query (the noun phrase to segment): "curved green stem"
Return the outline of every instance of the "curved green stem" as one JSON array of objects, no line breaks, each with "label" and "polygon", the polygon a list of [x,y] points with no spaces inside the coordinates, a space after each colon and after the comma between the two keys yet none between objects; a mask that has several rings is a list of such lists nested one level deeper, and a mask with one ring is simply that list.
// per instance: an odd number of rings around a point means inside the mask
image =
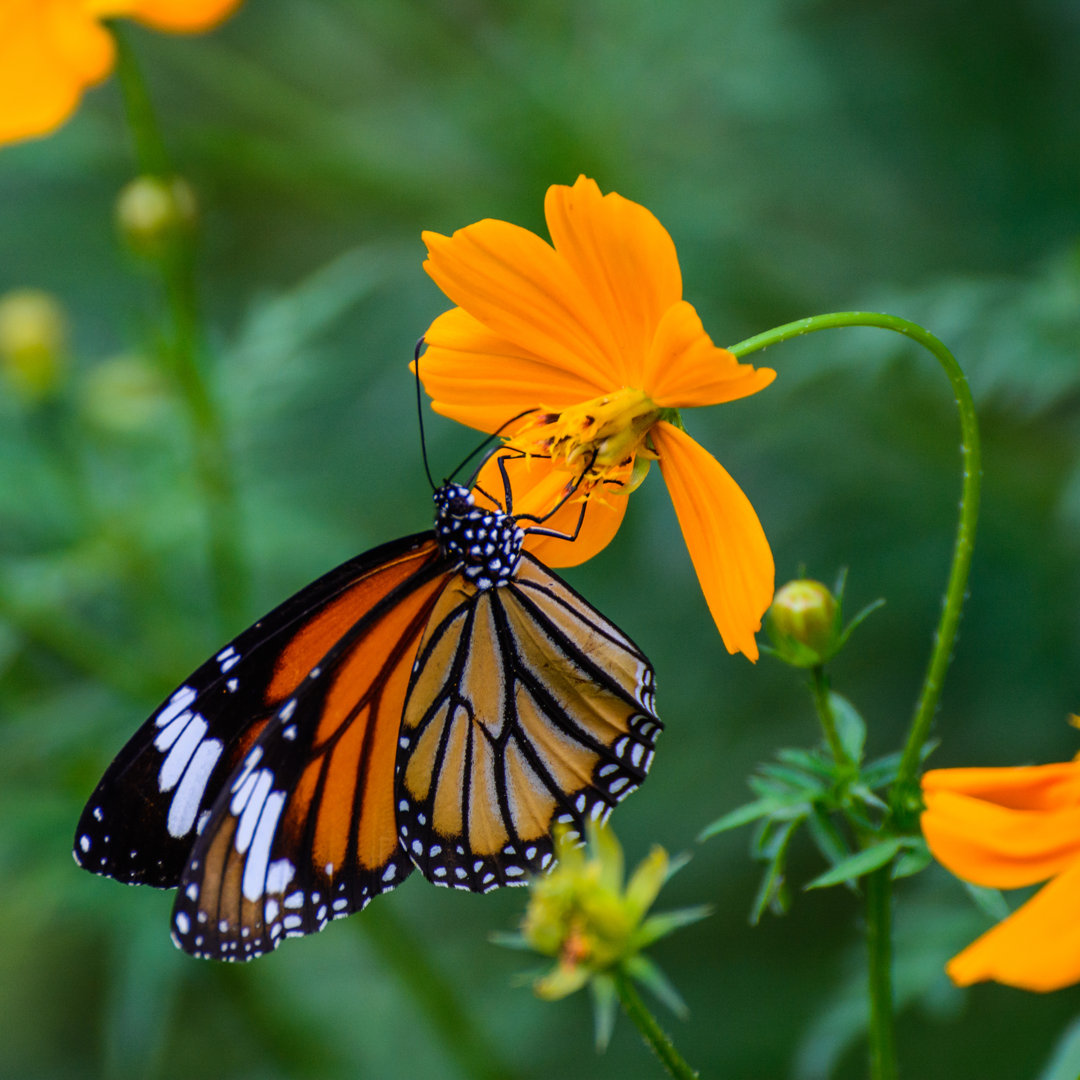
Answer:
[{"label": "curved green stem", "polygon": [[946,346],[924,328],[896,316],[870,312],[841,312],[810,317],[758,334],[730,348],[740,358],[761,349],[817,330],[857,326],[875,327],[900,333],[926,348],[939,362],[950,381],[958,410],[961,430],[961,457],[963,476],[957,531],[942,612],[935,635],[933,648],[890,798],[892,815],[902,829],[911,825],[920,805],[917,774],[954,645],[969,575],[979,504],[981,477],[981,456],[978,426],[970,389],[961,368]]},{"label": "curved green stem", "polygon": [[669,1036],[664,1032],[635,989],[629,976],[617,967],[612,974],[617,994],[624,1011],[638,1029],[643,1038],[656,1054],[669,1074],[677,1080],[694,1080],[699,1074],[688,1065],[678,1052]]},{"label": "curved green stem", "polygon": [[[224,426],[203,371],[204,338],[195,277],[195,252],[190,237],[178,234],[173,248],[155,260],[165,296],[172,329],[166,351],[171,371],[187,411],[194,438],[194,468],[206,508],[211,565],[223,632],[234,633],[246,615],[246,572],[239,543],[239,512]],[[117,46],[117,70],[139,167],[143,174],[170,180],[174,173],[139,66],[123,32],[114,23],[109,25]]]}]

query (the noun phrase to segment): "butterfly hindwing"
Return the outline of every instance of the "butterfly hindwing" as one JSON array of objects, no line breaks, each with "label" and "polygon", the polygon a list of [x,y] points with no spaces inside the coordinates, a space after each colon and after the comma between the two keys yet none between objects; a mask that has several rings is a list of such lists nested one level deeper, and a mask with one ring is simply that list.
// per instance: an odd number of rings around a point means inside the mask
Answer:
[{"label": "butterfly hindwing", "polygon": [[642,782],[651,763],[655,738],[663,726],[654,712],[654,673],[647,659],[623,633],[537,560],[525,553],[512,582],[482,591],[457,578],[448,586],[435,609],[418,654],[402,724],[396,783],[397,812],[402,843],[424,875],[435,883],[478,891],[524,882],[527,873],[546,869],[554,855],[550,829],[560,821],[581,835],[588,819],[604,820],[611,808]]},{"label": "butterfly hindwing", "polygon": [[191,954],[218,959],[249,959],[273,949],[283,938],[319,931],[331,919],[357,912],[374,896],[395,887],[413,868],[399,845],[394,812],[393,773],[399,726],[412,664],[421,635],[449,575],[434,541],[373,569],[361,583],[367,597],[364,612],[336,637],[280,708],[219,793],[183,873],[173,915],[173,940]]},{"label": "butterfly hindwing", "polygon": [[328,647],[338,626],[364,610],[367,598],[362,589],[372,567],[416,549],[435,557],[435,546],[429,532],[388,544],[344,563],[286,600],[198,668],[137,730],[107,770],[85,806],[76,831],[73,851],[77,862],[86,869],[125,882],[172,888],[178,884],[196,835],[217,795],[282,704]]}]

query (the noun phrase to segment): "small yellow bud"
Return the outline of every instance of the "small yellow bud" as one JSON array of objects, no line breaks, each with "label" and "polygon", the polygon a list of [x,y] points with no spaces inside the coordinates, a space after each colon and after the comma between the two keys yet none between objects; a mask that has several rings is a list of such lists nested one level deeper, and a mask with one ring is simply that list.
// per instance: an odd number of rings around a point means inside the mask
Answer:
[{"label": "small yellow bud", "polygon": [[197,220],[197,205],[193,190],[186,181],[178,177],[166,178],[144,175],[135,178],[122,189],[117,199],[115,210],[117,226],[122,237],[136,254],[149,259],[161,259],[176,251],[193,231]]},{"label": "small yellow bud", "polygon": [[34,289],[19,289],[0,296],[0,370],[13,390],[26,401],[35,402],[47,398],[59,387],[64,369],[67,331],[65,314],[59,302],[49,293]]},{"label": "small yellow bud", "polygon": [[812,580],[796,580],[788,583],[778,590],[768,613],[767,627],[776,649],[786,661],[800,667],[810,667],[822,663],[832,655],[837,643],[837,601],[825,584]]}]

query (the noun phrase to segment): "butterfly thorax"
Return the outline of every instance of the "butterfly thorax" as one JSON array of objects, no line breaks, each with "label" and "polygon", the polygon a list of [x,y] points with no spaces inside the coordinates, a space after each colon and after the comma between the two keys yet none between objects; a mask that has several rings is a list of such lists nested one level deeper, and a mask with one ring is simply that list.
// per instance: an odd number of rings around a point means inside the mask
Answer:
[{"label": "butterfly thorax", "polygon": [[461,566],[461,574],[481,591],[504,585],[512,579],[520,560],[524,534],[512,516],[502,512],[485,510],[476,506],[473,494],[464,486],[451,483],[437,490],[433,497],[436,505],[435,532],[444,556]]}]

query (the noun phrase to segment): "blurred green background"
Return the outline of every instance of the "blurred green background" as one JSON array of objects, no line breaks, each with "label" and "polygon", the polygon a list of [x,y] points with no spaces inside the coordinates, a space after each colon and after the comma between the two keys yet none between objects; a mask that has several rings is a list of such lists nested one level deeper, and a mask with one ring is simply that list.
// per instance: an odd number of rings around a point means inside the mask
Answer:
[{"label": "blurred green background", "polygon": [[[315,575],[371,545],[430,524],[407,364],[414,342],[446,302],[421,270],[421,228],[445,232],[490,215],[543,231],[542,193],[583,173],[654,210],[676,239],[689,298],[719,344],[816,311],[871,308],[909,317],[945,339],[970,374],[985,438],[985,501],[967,611],[939,718],[935,765],[1014,764],[1072,757],[1080,633],[1080,16],[1073,0],[857,3],[853,0],[607,0],[573,4],[550,0],[252,0],[215,34],[187,39],[131,30],[172,154],[203,206],[199,288],[210,340],[211,371],[238,477],[245,625]],[[624,1018],[606,1055],[594,1054],[587,996],[544,1005],[514,979],[529,960],[487,941],[520,919],[524,893],[464,896],[413,879],[363,913],[248,966],[218,966],[184,957],[168,941],[170,896],[78,872],[69,853],[77,813],[109,760],[152,707],[239,625],[222,626],[215,612],[203,514],[184,411],[151,366],[164,311],[155,281],[116,242],[111,206],[134,167],[116,80],[109,81],[53,137],[0,150],[0,287],[49,289],[66,307],[72,343],[63,401],[31,410],[5,389],[0,406],[0,1068],[2,1077],[648,1077],[660,1071]],[[635,496],[624,528],[608,552],[566,577],[634,637],[655,662],[665,731],[648,784],[613,816],[631,862],[657,843],[695,856],[662,896],[660,906],[712,902],[715,916],[663,942],[654,953],[692,1008],[688,1022],[665,1018],[687,1058],[708,1076],[804,1080],[862,1077],[859,906],[843,889],[799,895],[789,917],[746,925],[758,878],[742,832],[695,845],[700,828],[746,798],[745,775],[779,745],[810,745],[816,737],[808,695],[789,668],[728,657],[715,634],[657,474]],[[780,582],[800,568],[828,581],[848,565],[851,611],[881,595],[887,599],[835,666],[834,683],[868,715],[872,754],[897,745],[914,704],[947,572],[959,486],[958,427],[948,385],[931,358],[886,332],[851,330],[814,335],[757,357],[780,372],[767,393],[686,419],[751,496],[773,544]],[[1040,1079],[1080,1010],[1080,990],[1037,996],[989,985],[961,994],[943,978],[942,962],[988,924],[953,879],[935,868],[897,889],[899,1031],[906,1076]],[[435,418],[428,427],[433,470],[452,468],[475,436]],[[433,1013],[421,989],[435,977],[453,987],[458,1013]],[[469,1062],[445,1031],[465,1023],[489,1048]],[[822,868],[803,844],[792,862],[794,887]],[[116,357],[151,358],[135,380]]]}]

